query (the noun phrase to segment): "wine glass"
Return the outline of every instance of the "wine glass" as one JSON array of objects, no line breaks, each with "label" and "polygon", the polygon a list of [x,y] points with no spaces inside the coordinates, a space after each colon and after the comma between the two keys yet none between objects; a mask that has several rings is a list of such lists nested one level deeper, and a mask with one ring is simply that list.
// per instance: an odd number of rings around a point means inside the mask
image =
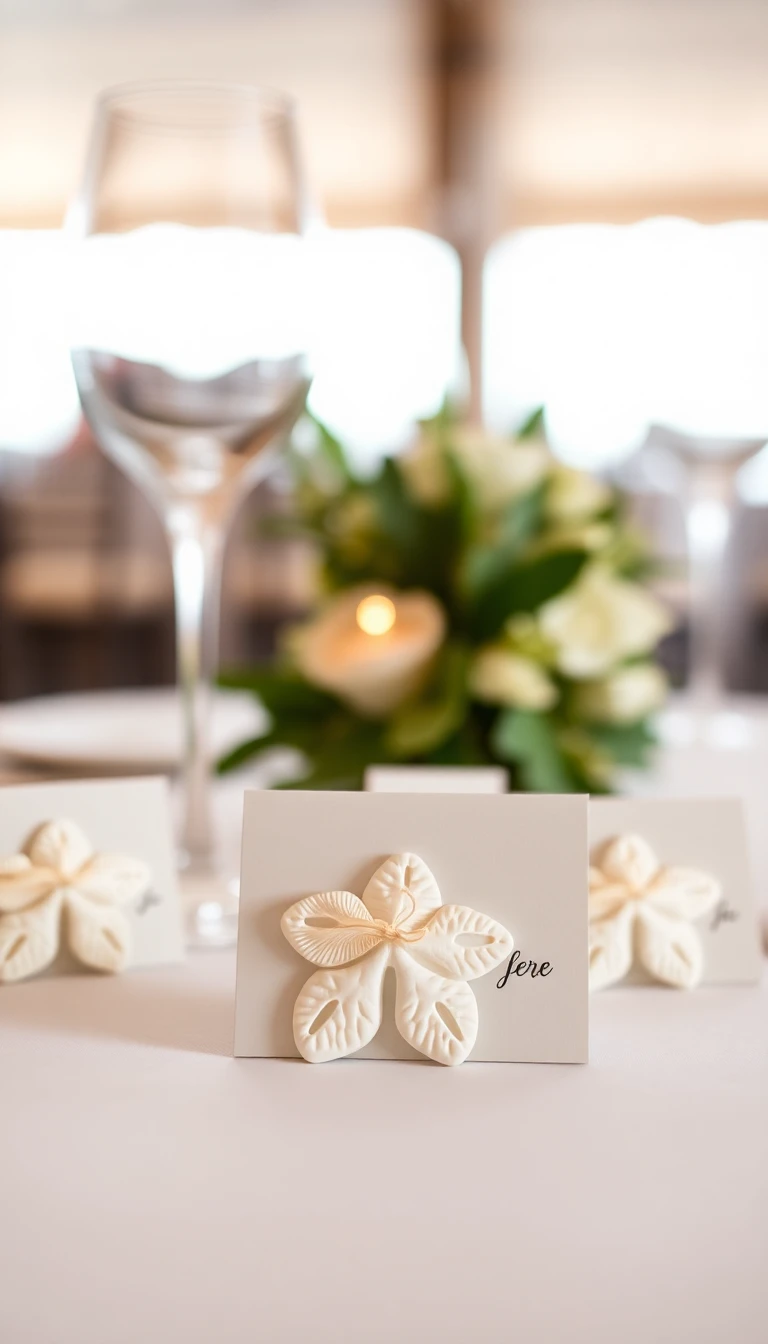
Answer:
[{"label": "wine glass", "polygon": [[688,558],[688,670],[684,710],[677,714],[679,736],[686,740],[701,740],[711,747],[733,747],[736,742],[747,742],[751,732],[745,715],[737,715],[728,706],[726,683],[726,663],[730,639],[727,564],[737,499],[737,479],[742,468],[765,445],[764,437],[744,438],[687,434],[667,426],[654,426],[654,440],[676,460],[683,472],[676,483],[683,505]]},{"label": "wine glass", "polygon": [[281,93],[243,85],[166,81],[122,86],[103,93],[96,106],[83,182],[67,216],[76,278],[72,318],[72,358],[84,412],[102,447],[143,489],[163,518],[171,546],[176,613],[178,674],[181,685],[185,740],[180,864],[186,875],[192,943],[217,945],[232,940],[236,926],[236,896],[226,894],[212,827],[207,732],[211,676],[215,669],[220,565],[228,519],[245,491],[265,472],[270,453],[285,437],[303,407],[308,387],[309,310],[306,235],[309,218],[292,101]]}]

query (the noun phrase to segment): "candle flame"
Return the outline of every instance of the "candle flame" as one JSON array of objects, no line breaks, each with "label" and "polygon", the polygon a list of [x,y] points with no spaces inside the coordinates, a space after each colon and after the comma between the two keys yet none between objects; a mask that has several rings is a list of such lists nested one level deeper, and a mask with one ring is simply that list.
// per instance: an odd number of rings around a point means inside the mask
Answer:
[{"label": "candle flame", "polygon": [[359,627],[364,633],[374,636],[379,636],[388,633],[394,625],[396,620],[396,608],[392,600],[383,595],[372,595],[363,599],[358,605],[356,611],[356,620]]}]

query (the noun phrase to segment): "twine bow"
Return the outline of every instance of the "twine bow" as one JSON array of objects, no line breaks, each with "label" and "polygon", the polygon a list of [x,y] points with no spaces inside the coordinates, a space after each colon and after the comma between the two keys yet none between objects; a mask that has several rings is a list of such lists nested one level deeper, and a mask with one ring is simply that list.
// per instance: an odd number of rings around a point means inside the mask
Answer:
[{"label": "twine bow", "polygon": [[393,942],[414,943],[420,941],[426,934],[430,920],[428,919],[421,928],[410,930],[402,927],[412,916],[416,909],[416,901],[409,887],[403,886],[401,890],[401,895],[407,896],[410,902],[410,908],[400,914],[392,924],[382,919],[376,919],[372,921],[339,920],[339,927],[358,928],[362,931],[369,933],[375,930],[383,941]]}]

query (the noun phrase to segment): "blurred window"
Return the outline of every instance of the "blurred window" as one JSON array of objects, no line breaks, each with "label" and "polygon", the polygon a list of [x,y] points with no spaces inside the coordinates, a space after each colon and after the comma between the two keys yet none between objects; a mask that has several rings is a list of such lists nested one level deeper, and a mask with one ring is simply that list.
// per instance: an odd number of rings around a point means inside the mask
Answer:
[{"label": "blurred window", "polygon": [[746,439],[768,435],[768,223],[755,221],[708,226],[680,219],[657,219],[634,225],[578,225],[522,230],[497,242],[487,257],[484,288],[484,389],[487,418],[500,428],[516,423],[533,405],[546,404],[550,434],[559,454],[581,465],[596,467],[620,460],[641,443],[650,424],[662,424],[694,436]]},{"label": "blurred window", "polygon": [[501,86],[499,99],[501,227],[593,220],[623,222],[663,214],[685,215],[705,221],[768,217],[768,82],[768,4],[763,0],[516,0],[499,5]]},{"label": "blurred window", "polygon": [[430,173],[426,22],[430,5],[410,0],[4,0],[0,49],[0,226],[45,227],[58,226],[79,174],[94,98],[103,87],[128,80],[160,78],[199,78],[263,83],[284,88],[296,95],[301,109],[301,130],[312,181],[333,225],[388,224],[425,225],[429,209]]},{"label": "blurred window", "polygon": [[[312,244],[316,279],[314,378],[309,405],[366,457],[401,442],[410,433],[414,420],[436,413],[460,366],[460,275],[457,253],[443,240],[411,228],[328,230]],[[72,294],[67,283],[72,271],[64,235],[58,231],[0,231],[0,448],[38,454],[57,452],[76,431],[81,414],[69,354],[72,319],[77,317],[77,293]],[[235,302],[226,325],[198,333],[203,353],[215,368],[220,351],[225,361],[241,326],[253,320],[248,308]],[[171,323],[163,332],[170,351],[184,345],[184,310],[180,307],[177,340]],[[141,307],[130,310],[131,288],[125,287],[122,325],[143,320]],[[91,303],[91,317],[109,323],[109,309],[100,314]]]}]

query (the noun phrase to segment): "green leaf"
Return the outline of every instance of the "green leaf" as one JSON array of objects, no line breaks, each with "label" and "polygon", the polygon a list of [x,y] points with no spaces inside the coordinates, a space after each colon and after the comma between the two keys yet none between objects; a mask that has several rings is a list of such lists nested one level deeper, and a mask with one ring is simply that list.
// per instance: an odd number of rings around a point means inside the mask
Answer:
[{"label": "green leaf", "polygon": [[523,549],[537,533],[541,525],[546,485],[542,484],[513,500],[506,508],[500,521],[497,535],[493,542],[470,550],[467,556],[462,576],[462,586],[468,599],[473,600],[481,597],[484,591],[506,574],[518,560]]},{"label": "green leaf", "polygon": [[412,545],[418,525],[419,509],[410,498],[402,471],[393,458],[387,458],[384,462],[379,476],[372,485],[372,497],[382,531],[395,542],[408,546]]},{"label": "green leaf", "polygon": [[541,406],[534,410],[518,429],[515,436],[517,440],[521,440],[541,435],[544,431],[544,407]]},{"label": "green leaf", "polygon": [[491,734],[491,746],[502,760],[514,762],[519,768],[519,775],[524,788],[532,791],[550,793],[575,792],[578,788],[578,783],[559,749],[555,732],[551,720],[545,715],[529,711],[511,710],[500,712]]},{"label": "green leaf", "polygon": [[542,556],[524,563],[511,565],[492,580],[476,601],[469,615],[470,624],[476,637],[482,641],[496,635],[510,616],[534,611],[568,587],[575,581],[588,559],[588,553],[582,550],[564,550]]},{"label": "green leaf", "polygon": [[647,765],[650,752],[656,744],[656,738],[646,719],[631,724],[590,726],[586,730],[597,745],[617,762],[622,765],[643,767]]},{"label": "green leaf", "polygon": [[467,715],[458,732],[450,737],[438,747],[428,753],[425,758],[430,764],[441,765],[460,765],[464,766],[485,765],[494,763],[494,759],[484,745],[471,717]]},{"label": "green leaf", "polygon": [[225,671],[218,679],[219,685],[231,689],[248,690],[257,696],[272,717],[278,719],[282,716],[304,718],[321,718],[338,709],[340,704],[334,697],[307,682],[296,674],[277,666],[270,665],[248,669]]},{"label": "green leaf", "polygon": [[444,399],[436,413],[432,416],[418,421],[419,428],[423,431],[432,428],[445,430],[453,427],[459,421],[459,411],[447,390]]},{"label": "green leaf", "polygon": [[438,507],[424,507],[410,496],[405,478],[398,463],[391,458],[384,462],[379,476],[368,487],[375,514],[375,534],[367,564],[367,573],[358,576],[390,581],[401,589],[422,588],[430,590],[450,607],[457,560],[465,530],[470,524],[473,516],[459,468],[447,458],[446,463],[452,484],[450,498]]},{"label": "green leaf", "polygon": [[318,435],[318,448],[328,464],[346,481],[350,481],[352,477],[351,469],[341,442],[320,419],[310,414],[309,418],[314,422]]},{"label": "green leaf", "polygon": [[420,756],[440,745],[456,728],[460,720],[454,705],[446,701],[432,704],[417,704],[401,711],[391,724],[387,737],[387,745],[391,754],[398,759],[406,759]]},{"label": "green leaf", "polygon": [[257,738],[248,739],[220,757],[216,764],[216,773],[222,775],[241,766],[247,761],[258,758],[262,753],[276,745],[274,734],[270,731]]},{"label": "green leaf", "polygon": [[542,523],[546,491],[546,480],[525,493],[512,500],[503,513],[500,525],[499,540],[500,547],[509,554],[519,552],[538,532]]},{"label": "green leaf", "polygon": [[312,770],[310,773],[294,780],[284,781],[272,786],[274,789],[299,791],[304,790],[341,791],[358,791],[362,789],[364,772],[360,771],[346,774],[330,773],[320,770]]},{"label": "green leaf", "polygon": [[364,772],[368,765],[389,760],[380,726],[347,714],[330,722],[317,734],[314,745],[307,744],[300,746],[310,764],[309,773],[301,779],[287,782],[281,787],[315,789],[357,789],[362,787]]},{"label": "green leaf", "polygon": [[437,748],[459,729],[466,715],[467,701],[467,670],[468,656],[465,650],[456,645],[444,651],[437,677],[427,696],[417,702],[406,704],[393,717],[386,732],[385,743],[390,754],[397,759],[410,759],[423,756]]},{"label": "green leaf", "polygon": [[449,502],[441,511],[450,520],[448,527],[453,526],[455,535],[450,539],[457,550],[470,539],[476,523],[476,505],[472,485],[457,455],[448,449],[445,454],[445,465],[451,488],[451,497]]}]

